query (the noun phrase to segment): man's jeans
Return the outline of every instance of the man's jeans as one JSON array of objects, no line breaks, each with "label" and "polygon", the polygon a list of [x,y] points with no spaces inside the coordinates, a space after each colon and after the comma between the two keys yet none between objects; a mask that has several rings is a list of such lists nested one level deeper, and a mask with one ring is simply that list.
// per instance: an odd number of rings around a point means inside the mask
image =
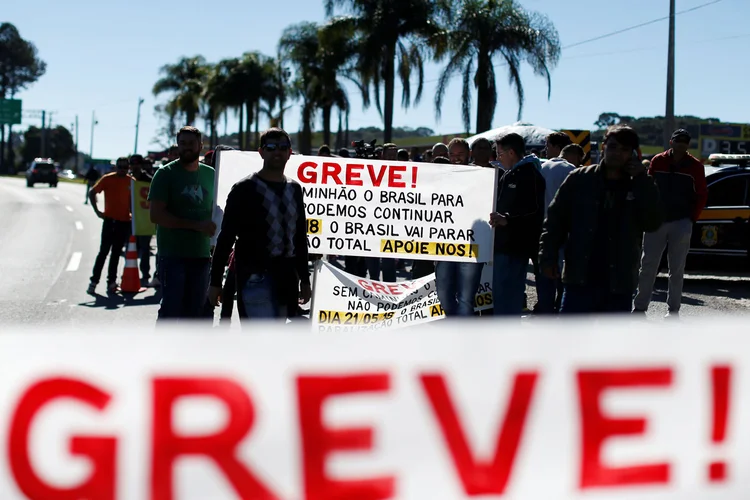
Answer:
[{"label": "man's jeans", "polygon": [[610,292],[608,288],[599,286],[575,285],[565,285],[562,301],[561,314],[618,313],[631,313],[632,294],[615,294]]},{"label": "man's jeans", "polygon": [[484,263],[467,263],[439,261],[435,267],[437,295],[444,310],[446,317],[465,317],[474,315],[475,299],[481,280],[481,275]]},{"label": "man's jeans", "polygon": [[[537,304],[534,311],[537,314],[554,314],[559,312],[563,291],[563,287],[561,278],[553,279],[547,278],[544,274],[541,268],[535,277],[536,281],[537,299]],[[558,266],[558,272],[562,272],[564,257],[564,251],[560,250],[557,264]]]},{"label": "man's jeans", "polygon": [[[388,258],[366,257],[365,261],[368,273],[371,280],[393,283],[397,282],[396,275],[396,259]],[[380,276],[382,270],[382,280]]]},{"label": "man's jeans", "polygon": [[680,310],[683,286],[684,270],[690,245],[693,223],[688,217],[677,221],[666,222],[655,232],[645,233],[643,243],[643,250],[638,289],[634,302],[634,309],[641,311],[647,310],[652,296],[654,284],[665,247],[668,247],[668,264],[669,270],[667,302],[669,311],[676,312]]},{"label": "man's jeans", "polygon": [[494,309],[493,316],[521,316],[523,312],[524,295],[526,287],[526,279],[529,257],[518,257],[500,253],[495,253],[493,267],[493,305]]},{"label": "man's jeans", "polygon": [[152,237],[150,236],[136,236],[136,246],[140,263],[141,276],[144,281],[148,281],[151,276],[150,270],[151,242]]},{"label": "man's jeans", "polygon": [[123,248],[127,241],[130,234],[131,224],[129,221],[120,221],[109,218],[104,218],[102,224],[101,240],[99,252],[96,258],[95,263],[90,281],[95,284],[99,283],[106,259],[109,253],[109,261],[107,283],[109,284],[116,283],[118,267]]},{"label": "man's jeans", "polygon": [[288,313],[286,306],[281,306],[275,296],[275,286],[272,279],[268,273],[262,274],[253,274],[248,278],[243,287],[240,294],[239,300],[241,300],[244,307],[244,317],[251,320],[255,319],[262,320],[286,320]]},{"label": "man's jeans", "polygon": [[209,281],[210,260],[206,258],[193,258],[161,257],[158,277],[161,282],[162,294],[161,306],[158,315],[158,320],[193,319],[204,319],[203,312],[207,296]]}]

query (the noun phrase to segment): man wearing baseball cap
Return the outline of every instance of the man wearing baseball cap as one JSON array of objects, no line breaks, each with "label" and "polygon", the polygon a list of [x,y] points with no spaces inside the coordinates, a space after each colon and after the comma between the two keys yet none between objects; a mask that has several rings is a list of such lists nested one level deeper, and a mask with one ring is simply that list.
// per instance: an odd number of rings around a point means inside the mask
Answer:
[{"label": "man wearing baseball cap", "polygon": [[682,295],[684,270],[691,239],[693,223],[698,219],[707,201],[707,189],[704,166],[701,161],[691,155],[688,151],[691,137],[686,129],[677,129],[672,135],[669,150],[654,157],[648,170],[649,175],[653,176],[659,189],[665,223],[657,231],[644,234],[643,249],[638,289],[634,302],[634,312],[645,312],[650,303],[656,276],[665,247],[668,247],[668,259],[669,273],[667,303],[668,307],[667,317],[679,317]]}]

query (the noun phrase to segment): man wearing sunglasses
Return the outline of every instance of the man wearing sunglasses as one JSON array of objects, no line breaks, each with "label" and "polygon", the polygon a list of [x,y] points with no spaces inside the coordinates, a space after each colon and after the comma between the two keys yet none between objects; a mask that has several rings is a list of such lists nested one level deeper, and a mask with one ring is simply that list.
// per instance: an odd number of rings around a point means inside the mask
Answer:
[{"label": "man wearing sunglasses", "polygon": [[198,161],[203,144],[201,132],[193,126],[180,128],[177,138],[179,153],[178,159],[158,169],[153,178],[149,194],[151,220],[157,227],[157,245],[160,262],[159,271],[162,290],[162,299],[158,320],[201,319],[207,293],[211,240],[217,226],[212,220],[214,204],[214,169]]},{"label": "man wearing sunglasses", "polygon": [[701,161],[689,154],[690,135],[685,129],[678,129],[672,135],[669,150],[654,157],[651,162],[648,171],[654,178],[660,193],[665,222],[656,232],[645,234],[644,239],[638,290],[634,302],[634,311],[642,313],[646,311],[651,300],[655,280],[660,264],[663,252],[667,247],[669,272],[667,301],[668,309],[667,317],[672,318],[678,317],[681,304],[684,269],[690,245],[693,223],[698,219],[707,201],[707,189],[704,166]]},{"label": "man wearing sunglasses", "polygon": [[209,301],[216,307],[221,301],[222,282],[227,261],[233,245],[240,317],[244,319],[284,320],[297,314],[298,306],[310,300],[311,292],[303,193],[300,184],[284,176],[284,169],[291,154],[291,142],[287,132],[278,128],[271,128],[261,134],[259,152],[263,160],[263,168],[257,173],[236,183],[228,195],[221,228],[212,261]]},{"label": "man wearing sunglasses", "polygon": [[[107,293],[116,293],[118,289],[116,281],[119,261],[124,246],[130,234],[131,226],[131,209],[130,190],[132,178],[129,174],[129,163],[127,157],[119,157],[116,162],[116,171],[105,175],[90,189],[89,196],[92,207],[99,218],[103,220],[100,249],[95,262],[87,293],[94,294],[101,277],[105,262],[109,254],[109,263],[107,281]],[[105,194],[105,207],[103,213],[99,208],[97,202],[97,196],[100,192]]]}]

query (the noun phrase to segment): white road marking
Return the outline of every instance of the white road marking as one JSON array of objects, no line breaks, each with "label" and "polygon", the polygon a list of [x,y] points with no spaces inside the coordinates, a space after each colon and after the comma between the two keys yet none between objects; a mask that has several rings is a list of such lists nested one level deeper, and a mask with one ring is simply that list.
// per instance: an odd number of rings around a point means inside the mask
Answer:
[{"label": "white road marking", "polygon": [[75,223],[76,229],[80,231],[83,230],[83,225],[81,221],[76,221]]},{"label": "white road marking", "polygon": [[66,271],[72,272],[77,271],[80,265],[82,257],[82,252],[74,252],[71,257],[70,261],[66,269]]},{"label": "white road marking", "polygon": [[73,212],[73,208],[71,206],[67,205],[65,207],[69,212]]},{"label": "white road marking", "polygon": [[53,196],[53,199],[56,201],[60,201],[60,198],[57,196]]}]

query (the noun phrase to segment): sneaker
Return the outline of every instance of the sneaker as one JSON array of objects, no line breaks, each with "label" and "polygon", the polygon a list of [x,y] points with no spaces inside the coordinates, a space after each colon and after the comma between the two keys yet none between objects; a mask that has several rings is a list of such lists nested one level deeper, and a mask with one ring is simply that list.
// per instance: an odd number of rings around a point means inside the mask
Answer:
[{"label": "sneaker", "polygon": [[635,315],[639,315],[644,316],[646,315],[646,311],[645,310],[633,309],[632,314]]},{"label": "sneaker", "polygon": [[115,283],[109,283],[107,286],[107,292],[110,293],[117,293],[119,290],[119,288],[117,284]]},{"label": "sneaker", "polygon": [[97,284],[93,282],[90,282],[90,284],[87,290],[87,294],[93,295],[94,294],[95,294]]},{"label": "sneaker", "polygon": [[157,277],[154,277],[151,281],[151,282],[146,285],[146,286],[154,288],[160,287],[162,285]]},{"label": "sneaker", "polygon": [[666,315],[665,314],[665,319],[678,320],[680,319],[679,311],[668,311]]}]

